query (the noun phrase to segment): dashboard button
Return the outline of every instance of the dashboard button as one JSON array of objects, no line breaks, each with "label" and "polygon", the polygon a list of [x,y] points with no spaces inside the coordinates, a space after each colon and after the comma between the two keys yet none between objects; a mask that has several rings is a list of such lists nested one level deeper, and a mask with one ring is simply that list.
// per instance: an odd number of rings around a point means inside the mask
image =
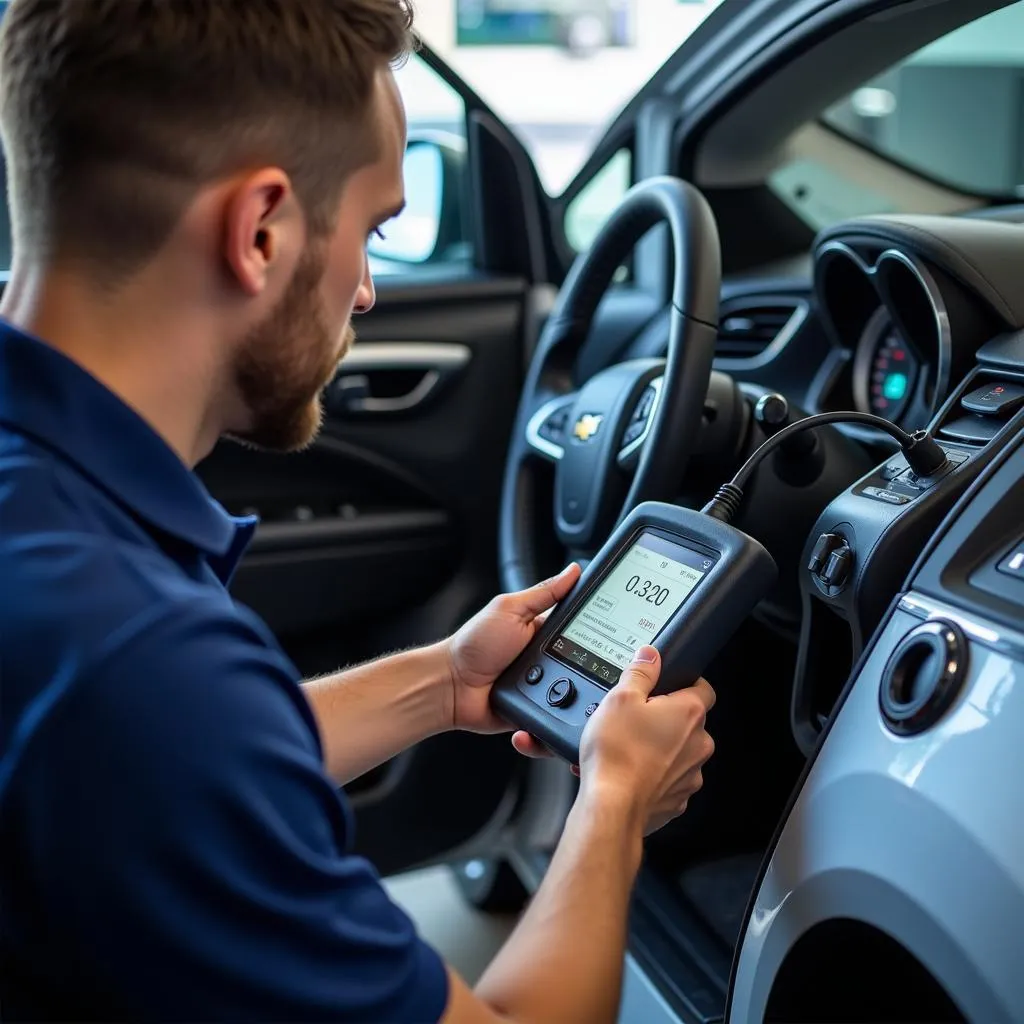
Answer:
[{"label": "dashboard button", "polygon": [[866,496],[897,506],[909,503],[911,499],[906,495],[900,494],[873,486],[869,486],[864,488],[862,493]]},{"label": "dashboard button", "polygon": [[843,585],[847,580],[852,562],[852,553],[848,547],[844,546],[830,555],[820,576],[821,582],[830,587],[838,587]]},{"label": "dashboard button", "polygon": [[527,671],[525,675],[525,679],[527,683],[532,685],[540,682],[543,677],[544,673],[543,667],[539,665],[532,665]]},{"label": "dashboard button", "polygon": [[996,382],[976,389],[962,398],[961,405],[969,411],[983,415],[1002,417],[1007,417],[1024,403],[1024,386],[1006,382]]},{"label": "dashboard button", "polygon": [[899,477],[908,470],[908,464],[903,460],[893,460],[883,465],[878,474],[881,479],[885,481],[890,481]]},{"label": "dashboard button", "polygon": [[586,717],[590,717],[598,708],[598,703],[592,703],[586,706],[584,713]]},{"label": "dashboard button", "polygon": [[553,707],[565,707],[572,703],[576,693],[575,687],[570,679],[563,677],[552,683],[547,692],[547,703]]},{"label": "dashboard button", "polygon": [[1024,542],[1022,542],[1005,558],[998,564],[997,569],[1007,575],[1011,576],[1024,581]]},{"label": "dashboard button", "polygon": [[807,568],[812,574],[818,574],[823,568],[832,552],[845,544],[843,537],[834,533],[823,533],[818,539],[812,551]]}]

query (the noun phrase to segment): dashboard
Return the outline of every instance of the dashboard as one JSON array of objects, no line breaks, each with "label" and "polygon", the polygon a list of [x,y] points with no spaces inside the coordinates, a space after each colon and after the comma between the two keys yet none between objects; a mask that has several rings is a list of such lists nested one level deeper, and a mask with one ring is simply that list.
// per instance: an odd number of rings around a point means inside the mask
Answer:
[{"label": "dashboard", "polygon": [[853,390],[856,408],[882,416],[900,425],[904,422],[908,409],[929,405],[933,391],[934,365],[906,341],[887,313],[880,309],[868,324],[857,344],[854,361]]},{"label": "dashboard", "polygon": [[[696,444],[677,501],[699,508],[743,458],[765,438],[753,407],[766,392],[784,395],[793,418],[821,412],[857,411],[877,415],[909,432],[927,427],[947,453],[948,473],[943,481],[914,479],[888,433],[872,426],[843,424],[818,429],[817,465],[802,477],[803,464],[762,475],[735,523],[767,546],[780,567],[780,590],[757,608],[760,622],[797,645],[792,722],[798,746],[808,751],[859,655],[937,525],[998,447],[1018,412],[1024,416],[1024,207],[1009,207],[966,216],[872,216],[852,219],[822,231],[805,257],[723,279],[718,345],[706,407],[705,444]],[[617,353],[617,359],[664,356],[668,318],[652,317]],[[753,412],[745,432],[728,434],[723,425],[735,416],[734,384]],[[587,354],[596,360],[612,361],[595,347]]]},{"label": "dashboard", "polygon": [[[719,345],[714,368],[745,384],[782,393],[795,409],[808,413],[854,410],[879,415],[910,431],[926,426],[974,364],[976,352],[991,339],[1024,324],[1024,206],[1006,206],[978,216],[863,217],[840,223],[821,233],[808,255],[723,278]],[[665,356],[668,317],[625,294],[621,309],[612,301],[596,323],[591,341],[581,354],[580,377],[615,360]],[[887,436],[862,427],[839,427],[842,432],[871,446],[872,456],[892,448]],[[646,325],[624,343],[621,331],[639,315]]]},{"label": "dashboard", "polygon": [[[791,325],[767,341],[762,351],[741,359],[728,352],[714,365],[739,380],[780,391],[795,406],[809,413],[854,410],[881,416],[909,431],[927,426],[975,364],[976,353],[993,339],[1024,325],[1024,206],[1012,206],[986,211],[984,216],[871,216],[839,223],[820,234],[806,259],[724,281],[723,305],[731,318],[774,307],[796,310]],[[883,435],[858,427],[843,431],[866,442],[887,443]]]},{"label": "dashboard", "polygon": [[819,409],[845,408],[876,414],[910,430],[925,426],[949,388],[953,359],[950,317],[946,299],[930,265],[905,247],[879,248],[833,238],[820,247],[815,257],[815,290],[821,317],[846,371],[837,374],[832,387],[819,396]]}]

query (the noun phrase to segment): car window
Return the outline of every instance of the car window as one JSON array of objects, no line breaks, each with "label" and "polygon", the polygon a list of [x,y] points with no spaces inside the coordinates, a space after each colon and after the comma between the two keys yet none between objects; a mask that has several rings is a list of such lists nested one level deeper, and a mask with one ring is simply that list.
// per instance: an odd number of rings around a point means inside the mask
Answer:
[{"label": "car window", "polygon": [[466,143],[466,108],[461,96],[415,53],[395,71],[396,78],[406,110],[408,143],[404,161],[405,209],[397,218],[382,227],[381,236],[370,239],[368,247],[371,269],[375,275],[406,274],[424,267],[468,265],[472,258],[465,197]]},{"label": "car window", "polygon": [[823,112],[821,120],[832,140],[810,126],[791,140],[792,159],[773,174],[769,185],[816,230],[848,217],[878,213],[921,212],[912,190],[888,188],[862,156],[865,151],[885,157],[895,167],[904,168],[950,193],[937,201],[933,191],[927,212],[953,212],[990,199],[1024,198],[1024,0],[1019,1],[968,24],[930,44],[891,69],[869,81]]},{"label": "car window", "polygon": [[569,203],[565,215],[565,236],[570,246],[578,253],[589,247],[605,222],[621,201],[632,183],[632,152],[624,148],[617,151]]},{"label": "car window", "polygon": [[[533,157],[544,188],[552,195],[560,195],[575,176],[609,122],[645,82],[722,0],[430,0],[417,5],[417,29],[430,46],[471,86],[520,137]],[[408,114],[410,145],[406,158],[407,209],[370,244],[370,263],[375,275],[404,274],[439,265],[457,266],[471,261],[467,216],[456,185],[464,162],[465,110],[462,99],[421,58],[414,56],[396,73]],[[570,207],[567,228],[575,246],[583,246],[594,235],[630,183],[628,153],[617,155]],[[10,266],[6,209],[0,227],[0,273]],[[0,17],[8,2],[0,0]]]},{"label": "car window", "polygon": [[425,40],[492,108],[517,133],[532,156],[545,189],[552,195],[560,195],[574,178],[609,122],[722,0],[431,0],[417,4],[417,27]]},{"label": "car window", "polygon": [[867,83],[824,114],[825,123],[864,145],[952,187],[975,193],[1002,197],[1024,196],[1024,2],[1018,2],[971,23],[929,45],[883,75]]},{"label": "car window", "polygon": [[[407,110],[409,142],[405,158],[406,207],[400,215],[381,229],[382,238],[373,238],[368,246],[371,269],[375,275],[406,273],[425,266],[469,264],[471,257],[460,176],[465,164],[465,104],[458,94],[415,54],[395,73]],[[0,208],[0,280],[6,277],[11,265],[11,236],[7,203]],[[5,166],[0,158],[0,186],[5,186]],[[6,0],[0,0],[0,19],[7,6]]]}]

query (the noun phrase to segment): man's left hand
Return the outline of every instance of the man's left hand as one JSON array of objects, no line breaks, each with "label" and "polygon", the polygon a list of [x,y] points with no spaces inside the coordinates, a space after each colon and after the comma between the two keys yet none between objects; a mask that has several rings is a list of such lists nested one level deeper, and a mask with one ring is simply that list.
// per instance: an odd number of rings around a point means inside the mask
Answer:
[{"label": "man's left hand", "polygon": [[[551,608],[569,592],[579,578],[581,568],[573,562],[557,576],[526,590],[497,597],[461,628],[447,643],[453,698],[453,728],[482,733],[508,732],[509,725],[493,713],[489,705],[490,689],[495,680],[515,659],[532,639]],[[543,752],[539,744],[525,733],[518,732],[512,742],[521,753],[534,756]]]}]

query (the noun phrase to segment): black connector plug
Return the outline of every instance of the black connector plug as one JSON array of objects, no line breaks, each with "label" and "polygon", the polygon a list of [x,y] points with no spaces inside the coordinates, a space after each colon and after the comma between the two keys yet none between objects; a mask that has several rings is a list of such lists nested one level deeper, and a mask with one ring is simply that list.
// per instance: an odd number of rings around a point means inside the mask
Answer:
[{"label": "black connector plug", "polygon": [[[755,470],[768,455],[790,442],[795,435],[818,426],[840,422],[865,424],[884,431],[897,441],[912,471],[919,477],[929,477],[943,469],[948,461],[947,454],[926,430],[917,430],[912,435],[885,419],[873,414],[854,412],[831,412],[813,415],[789,424],[774,434],[752,453],[729,482],[720,487],[714,498],[702,509],[703,513],[727,523],[731,521],[742,501],[744,488]],[[771,408],[776,416],[781,412],[781,406],[776,401]],[[762,413],[768,411],[768,402]]]},{"label": "black connector plug", "polygon": [[919,477],[929,477],[938,472],[948,463],[948,457],[945,451],[926,430],[919,430],[910,435],[910,444],[900,446],[912,471]]}]

